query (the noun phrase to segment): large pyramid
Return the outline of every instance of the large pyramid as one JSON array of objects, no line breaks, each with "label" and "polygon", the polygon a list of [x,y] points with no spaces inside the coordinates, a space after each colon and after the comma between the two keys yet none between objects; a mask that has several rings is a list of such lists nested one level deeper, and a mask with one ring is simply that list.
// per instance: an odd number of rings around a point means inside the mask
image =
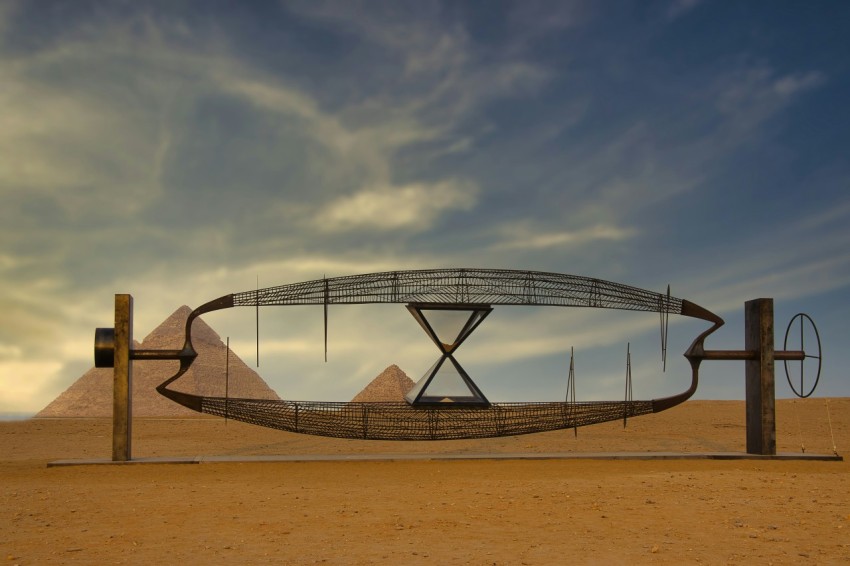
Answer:
[{"label": "large pyramid", "polygon": [[[217,333],[199,318],[193,323],[192,340],[198,356],[189,371],[170,387],[188,393],[212,396],[225,396],[225,390],[230,398],[280,399],[264,380],[231,351],[229,355],[229,372],[226,378],[227,348]],[[112,369],[93,367],[35,416],[40,417],[112,417]],[[198,414],[160,395],[154,388],[178,371],[178,361],[133,361],[133,381],[132,414],[139,417],[194,416]],[[140,343],[134,341],[134,347],[144,349],[179,349],[183,346],[185,322],[192,309],[183,305],[155,329]]]},{"label": "large pyramid", "polygon": [[395,401],[404,401],[405,395],[415,384],[397,365],[392,365],[387,368],[367,385],[364,389],[353,398],[351,402],[372,402]]}]

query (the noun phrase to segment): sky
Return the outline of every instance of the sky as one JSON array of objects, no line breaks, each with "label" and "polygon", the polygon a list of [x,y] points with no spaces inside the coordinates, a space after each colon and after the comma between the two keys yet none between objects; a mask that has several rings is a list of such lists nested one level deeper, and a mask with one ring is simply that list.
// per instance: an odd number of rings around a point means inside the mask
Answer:
[{"label": "sky", "polygon": [[[824,364],[816,396],[850,396],[847,320],[850,316],[850,56],[850,4],[838,1],[494,1],[68,2],[0,0],[0,412],[36,413],[92,366],[94,328],[111,326],[115,293],[134,295],[135,337],[141,339],[181,305],[196,306],[228,293],[321,278],[389,270],[466,267],[538,270],[600,278],[675,295],[706,307],[728,321],[705,345],[711,349],[743,349],[743,303],[758,297],[774,297],[778,349],[791,316],[806,311],[819,326]],[[675,394],[687,388],[691,375],[682,354],[706,324],[671,316],[666,371],[662,372],[658,315],[583,309],[498,307],[456,354],[489,400],[558,400],[564,397],[571,348],[574,352],[578,399],[622,397],[628,347],[635,399]],[[324,363],[321,306],[261,310],[259,372],[284,399],[348,400],[393,362],[417,380],[439,354],[403,306],[339,306],[330,308],[329,361]],[[204,317],[249,365],[256,365],[254,311],[235,309]],[[741,399],[745,393],[742,362],[704,362],[697,399]],[[778,363],[777,396],[792,396]]]}]

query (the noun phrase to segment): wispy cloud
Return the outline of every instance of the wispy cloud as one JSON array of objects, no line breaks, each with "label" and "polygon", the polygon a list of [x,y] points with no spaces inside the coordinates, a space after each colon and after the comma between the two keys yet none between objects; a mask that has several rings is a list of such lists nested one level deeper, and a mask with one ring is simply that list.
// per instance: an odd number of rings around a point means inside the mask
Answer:
[{"label": "wispy cloud", "polygon": [[422,231],[430,228],[443,211],[458,210],[468,210],[475,204],[476,186],[471,183],[445,181],[434,185],[416,184],[382,189],[361,191],[349,197],[342,197],[333,201],[317,214],[315,222],[320,231],[341,232],[360,229],[368,229],[380,231],[394,231],[403,230]]},{"label": "wispy cloud", "polygon": [[779,75],[774,69],[763,66],[744,66],[719,79],[708,93],[714,98],[716,106],[722,114],[730,118],[730,124],[736,125],[738,129],[745,128],[752,129],[793,101],[795,97],[822,86],[828,78],[821,71],[813,70]]},{"label": "wispy cloud", "polygon": [[502,229],[502,240],[494,245],[495,249],[513,250],[559,248],[565,248],[579,246],[588,246],[605,242],[615,242],[627,240],[635,236],[635,230],[606,225],[596,225],[573,231],[537,231],[528,221],[518,225],[506,226]]}]

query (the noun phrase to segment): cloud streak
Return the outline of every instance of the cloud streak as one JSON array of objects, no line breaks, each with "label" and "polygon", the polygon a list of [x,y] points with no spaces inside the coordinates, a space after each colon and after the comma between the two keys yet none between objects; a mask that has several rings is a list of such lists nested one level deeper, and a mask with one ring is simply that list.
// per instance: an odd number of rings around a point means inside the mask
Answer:
[{"label": "cloud streak", "polygon": [[342,197],[333,201],[316,215],[316,224],[319,230],[330,232],[342,232],[360,229],[368,229],[382,231],[395,231],[406,229],[419,232],[431,228],[444,210],[468,210],[474,206],[477,189],[474,184],[459,182],[446,181],[434,185],[414,184],[398,187],[361,191],[349,197]]},{"label": "cloud streak", "polygon": [[571,232],[567,231],[541,233],[526,223],[518,226],[505,226],[504,231],[503,242],[495,244],[496,249],[512,250],[535,249],[582,246],[609,241],[617,242],[627,240],[635,235],[634,231],[614,226],[597,225],[584,229]]}]

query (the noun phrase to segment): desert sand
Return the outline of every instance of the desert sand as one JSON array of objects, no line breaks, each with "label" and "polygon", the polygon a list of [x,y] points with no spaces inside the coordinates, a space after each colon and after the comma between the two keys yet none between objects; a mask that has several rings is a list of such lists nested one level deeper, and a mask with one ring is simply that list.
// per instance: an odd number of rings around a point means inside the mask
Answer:
[{"label": "desert sand", "polygon": [[[850,564],[850,464],[844,461],[531,459],[475,460],[405,460],[402,455],[664,452],[745,452],[744,403],[739,401],[692,401],[661,414],[579,429],[489,440],[409,443],[338,440],[301,436],[213,418],[135,419],[133,457],[211,456],[398,454],[398,461],[254,462],[104,465],[48,467],[47,463],[61,459],[110,458],[111,422],[107,419],[40,419],[0,422],[0,547],[5,564],[247,564],[252,563],[325,564],[683,564]],[[830,454],[850,449],[850,399],[779,400],[777,407],[777,448],[782,453]]]}]

